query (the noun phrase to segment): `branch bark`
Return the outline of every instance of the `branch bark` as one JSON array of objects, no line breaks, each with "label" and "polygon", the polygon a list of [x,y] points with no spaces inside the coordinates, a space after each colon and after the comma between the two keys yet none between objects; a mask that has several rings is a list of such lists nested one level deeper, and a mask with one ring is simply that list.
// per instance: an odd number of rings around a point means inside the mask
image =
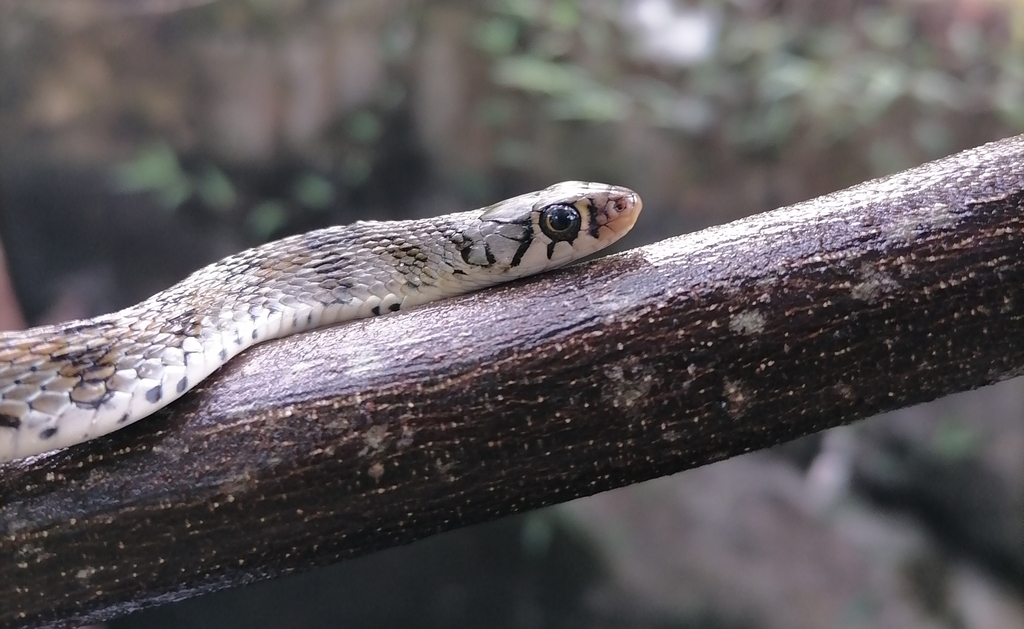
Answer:
[{"label": "branch bark", "polygon": [[167,411],[103,439],[30,463],[10,464],[0,469],[0,582],[8,585],[0,606],[0,627],[63,625],[101,620],[146,606],[320,565],[463,526],[695,467],[895,408],[995,382],[1024,373],[1024,136],[1017,136],[811,201],[446,303],[273,342],[248,352]]}]

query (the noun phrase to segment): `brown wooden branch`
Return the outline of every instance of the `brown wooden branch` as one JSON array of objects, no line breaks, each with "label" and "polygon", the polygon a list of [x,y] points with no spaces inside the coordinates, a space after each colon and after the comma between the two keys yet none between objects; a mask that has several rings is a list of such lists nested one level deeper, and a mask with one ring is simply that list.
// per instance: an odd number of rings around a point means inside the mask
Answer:
[{"label": "brown wooden branch", "polygon": [[1019,375],[1024,367],[1024,138],[1020,135],[829,196],[501,288],[409,312],[286,339],[251,350],[169,410],[111,436],[32,463],[0,467],[0,627],[37,626],[99,620],[149,605],[324,564],[462,526],[691,468],[878,413]]}]

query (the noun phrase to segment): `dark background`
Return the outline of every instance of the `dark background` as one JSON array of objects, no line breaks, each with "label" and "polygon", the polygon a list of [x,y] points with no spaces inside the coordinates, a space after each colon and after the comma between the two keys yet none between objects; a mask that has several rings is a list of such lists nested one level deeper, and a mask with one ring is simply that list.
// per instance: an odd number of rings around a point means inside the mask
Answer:
[{"label": "dark background", "polygon": [[[423,216],[474,207],[565,179],[597,180],[633,187],[646,201],[642,218],[622,249],[816,196],[1024,130],[1024,6],[996,1],[635,0],[350,1],[306,0],[11,0],[0,3],[0,231],[11,283],[0,282],[0,320],[7,329],[100,314],[134,303],[230,252],[287,234],[363,218]],[[1021,628],[1024,620],[1024,383],[1016,380],[656,481],[446,535],[317,571],[153,609],[110,623],[112,627],[660,627],[685,628],[938,627]]]}]

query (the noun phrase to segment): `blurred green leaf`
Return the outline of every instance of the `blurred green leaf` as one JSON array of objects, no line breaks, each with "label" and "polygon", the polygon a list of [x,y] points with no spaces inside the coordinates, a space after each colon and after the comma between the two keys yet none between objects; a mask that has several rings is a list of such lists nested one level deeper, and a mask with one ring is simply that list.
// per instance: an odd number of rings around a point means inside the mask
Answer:
[{"label": "blurred green leaf", "polygon": [[315,174],[306,174],[295,182],[292,192],[295,199],[304,206],[313,209],[323,209],[327,207],[334,201],[335,195],[334,186],[327,179]]},{"label": "blurred green leaf", "polygon": [[164,187],[155,191],[160,202],[166,209],[175,209],[187,200],[192,195],[193,189],[191,182],[187,178],[175,181]]},{"label": "blurred green leaf", "polygon": [[555,523],[552,518],[549,511],[533,511],[525,517],[521,531],[521,542],[524,553],[531,558],[540,559],[546,556],[550,550],[556,531]]},{"label": "blurred green leaf", "polygon": [[772,67],[767,69],[761,78],[759,85],[759,92],[765,101],[777,101],[811,91],[819,71],[817,64],[803,58],[792,55],[777,55]]},{"label": "blurred green leaf", "polygon": [[907,17],[901,13],[879,9],[865,9],[857,13],[857,22],[862,32],[879,48],[889,50],[895,50],[903,48],[910,42],[912,34],[911,27]]},{"label": "blurred green leaf", "polygon": [[351,139],[359,143],[368,144],[378,139],[383,131],[383,127],[377,115],[372,112],[364,110],[353,112],[348,121],[348,134]]},{"label": "blurred green leaf", "polygon": [[864,83],[853,104],[860,122],[865,125],[873,122],[893,105],[895,101],[905,94],[908,87],[908,69],[903,65],[889,58],[871,55],[861,55],[861,70]]},{"label": "blurred green leaf", "polygon": [[500,56],[507,55],[513,51],[516,45],[519,33],[519,27],[515,20],[504,17],[497,17],[479,24],[474,30],[472,40],[478,48],[494,56]]},{"label": "blurred green leaf", "polygon": [[266,200],[254,207],[246,218],[245,224],[248,231],[254,236],[262,240],[266,240],[287,223],[287,212],[283,203],[277,200]]},{"label": "blurred green leaf", "polygon": [[498,85],[535,92],[550,94],[570,92],[585,88],[589,82],[578,67],[528,56],[517,56],[498,59],[493,68],[493,79]]},{"label": "blurred green leaf", "polygon": [[581,16],[581,12],[577,3],[573,0],[555,0],[550,7],[548,17],[549,22],[556,30],[567,31],[574,29],[580,24]]},{"label": "blurred green leaf", "polygon": [[237,197],[233,184],[223,172],[212,166],[205,169],[195,184],[196,190],[207,206],[215,210],[224,211],[229,209],[235,204]]},{"label": "blurred green leaf", "polygon": [[135,159],[114,167],[113,186],[116,191],[124,193],[153,192],[165,208],[174,209],[186,200],[192,194],[193,184],[181,168],[174,150],[167,143],[158,142],[147,146]]},{"label": "blurred green leaf", "polygon": [[854,37],[844,25],[825,25],[818,30],[807,33],[808,41],[806,51],[809,57],[821,60],[829,59],[833,60],[842,59],[851,54],[855,54],[857,50],[857,44]]},{"label": "blurred green leaf", "polygon": [[508,15],[517,17],[532,22],[540,15],[541,9],[541,0],[496,0],[493,4],[496,11]]},{"label": "blurred green leaf", "polygon": [[764,19],[752,23],[740,22],[735,24],[723,33],[722,41],[719,50],[719,54],[724,61],[732,63],[742,62],[752,57],[759,57],[785,49],[790,40],[789,31],[779,19]]},{"label": "blurred green leaf", "polygon": [[629,115],[631,108],[631,102],[625,95],[610,89],[595,88],[554,96],[549,106],[552,117],[557,120],[584,120],[596,122],[615,122],[623,120]]},{"label": "blurred green leaf", "polygon": [[931,444],[931,449],[942,457],[948,460],[963,460],[977,455],[983,441],[981,435],[975,430],[954,421],[943,421],[934,435]]}]

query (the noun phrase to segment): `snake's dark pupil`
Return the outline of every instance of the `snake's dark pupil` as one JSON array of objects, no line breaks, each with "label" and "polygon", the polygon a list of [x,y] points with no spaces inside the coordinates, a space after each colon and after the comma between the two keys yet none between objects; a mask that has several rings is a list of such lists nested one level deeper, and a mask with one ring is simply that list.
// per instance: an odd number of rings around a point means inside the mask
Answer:
[{"label": "snake's dark pupil", "polygon": [[558,207],[551,212],[550,219],[551,228],[556,231],[564,231],[570,228],[573,222],[573,218],[568,208],[562,207]]},{"label": "snake's dark pupil", "polygon": [[578,231],[581,221],[580,213],[574,206],[563,204],[549,206],[545,211],[541,225],[545,233],[550,237],[556,240],[572,240]]}]

